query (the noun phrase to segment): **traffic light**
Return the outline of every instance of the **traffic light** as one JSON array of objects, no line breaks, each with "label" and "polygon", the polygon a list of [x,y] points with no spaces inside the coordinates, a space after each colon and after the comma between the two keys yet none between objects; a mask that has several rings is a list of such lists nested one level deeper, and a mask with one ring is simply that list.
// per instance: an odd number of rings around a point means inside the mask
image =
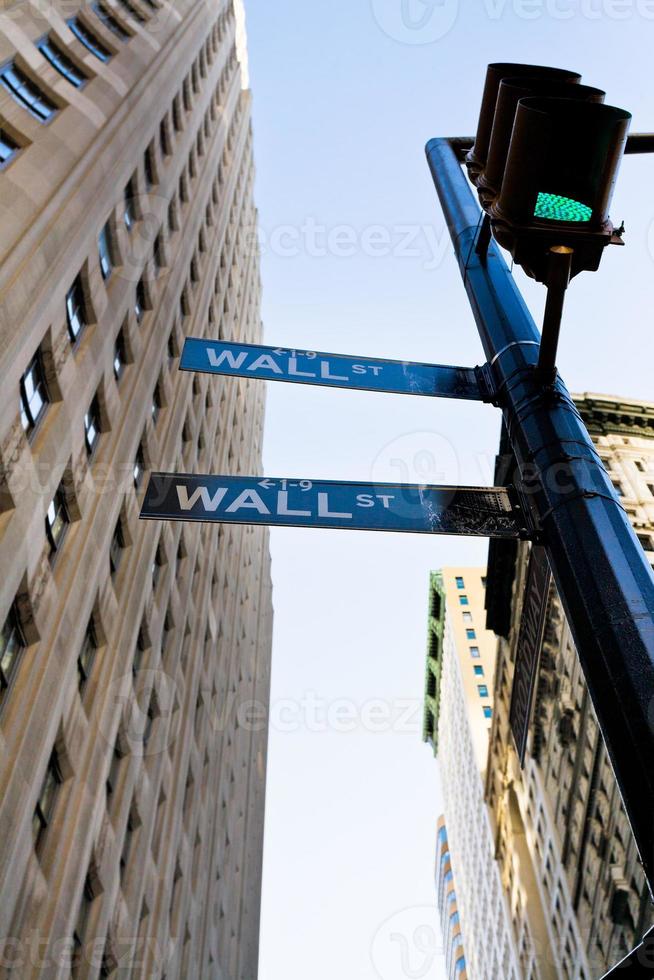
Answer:
[{"label": "traffic light", "polygon": [[627,111],[603,104],[604,92],[581,84],[579,74],[539,66],[489,65],[476,140],[466,160],[471,181],[476,185],[482,206],[490,217],[493,236],[533,278],[547,283],[553,248],[571,249],[570,277],[584,270],[597,270],[604,247],[610,243],[623,244],[610,221],[608,211],[631,117]]}]

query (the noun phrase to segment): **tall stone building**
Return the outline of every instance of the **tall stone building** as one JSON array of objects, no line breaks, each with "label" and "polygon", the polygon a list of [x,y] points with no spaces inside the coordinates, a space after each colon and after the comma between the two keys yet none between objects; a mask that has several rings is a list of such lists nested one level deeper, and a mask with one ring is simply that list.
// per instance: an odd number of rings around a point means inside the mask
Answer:
[{"label": "tall stone building", "polygon": [[[494,715],[486,775],[486,797],[496,836],[495,857],[501,871],[503,890],[509,904],[511,927],[530,963],[520,976],[554,980],[595,980],[633,948],[654,920],[654,909],[572,639],[558,596],[552,586],[535,702],[524,770],[520,769],[509,726],[509,707],[529,545],[491,545],[487,595],[489,623],[500,636],[495,677]],[[586,394],[574,400],[622,499],[626,511],[649,557],[654,562],[654,404]]]},{"label": "tall stone building", "polygon": [[437,837],[436,884],[448,980],[520,980],[517,948],[510,926],[507,902],[502,890],[499,868],[494,860],[494,838],[490,817],[484,798],[484,778],[493,713],[493,681],[497,643],[494,634],[485,628],[485,570],[480,568],[446,568],[430,576],[425,740],[432,743],[441,771],[444,811]]},{"label": "tall stone building", "polygon": [[0,7],[0,750],[0,976],[21,977],[212,978],[254,980],[257,964],[272,609],[267,536],[265,529],[138,522],[147,471],[260,472],[264,391],[256,382],[181,374],[178,359],[185,334],[257,342],[260,326],[249,92],[244,87],[245,38],[240,0],[125,0],[8,2]]}]

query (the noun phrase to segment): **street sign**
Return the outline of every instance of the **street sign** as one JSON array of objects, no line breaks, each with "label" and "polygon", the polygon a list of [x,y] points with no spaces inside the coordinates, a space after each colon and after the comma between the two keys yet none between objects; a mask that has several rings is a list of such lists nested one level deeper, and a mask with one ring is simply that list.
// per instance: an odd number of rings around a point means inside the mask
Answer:
[{"label": "street sign", "polygon": [[254,477],[153,473],[150,478],[141,511],[140,518],[229,523],[466,535],[506,538],[528,538],[529,534],[524,515],[509,488],[446,487],[375,483],[350,483],[293,479],[265,479],[259,476]]},{"label": "street sign", "polygon": [[192,338],[186,338],[180,362],[180,370],[344,388],[471,400],[489,400],[480,372],[471,368],[356,357],[352,356]]},{"label": "street sign", "polygon": [[551,573],[546,551],[543,546],[532,545],[520,622],[520,630],[517,644],[509,720],[521,766],[524,765],[528,735],[547,614]]}]

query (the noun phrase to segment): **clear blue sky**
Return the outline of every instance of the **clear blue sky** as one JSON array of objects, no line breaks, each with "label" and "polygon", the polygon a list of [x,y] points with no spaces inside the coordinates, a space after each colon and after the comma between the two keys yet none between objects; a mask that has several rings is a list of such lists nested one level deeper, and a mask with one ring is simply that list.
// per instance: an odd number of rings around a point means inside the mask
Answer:
[{"label": "clear blue sky", "polygon": [[[246,1],[258,173],[256,191],[263,236],[264,321],[267,343],[302,348],[469,365],[479,363],[481,352],[424,160],[423,146],[430,136],[474,133],[486,62],[508,60],[550,64],[581,71],[586,82],[607,89],[609,102],[632,110],[635,130],[654,129],[654,107],[649,80],[654,34],[654,5],[642,0],[484,0],[327,0]],[[437,764],[420,740],[428,570],[442,565],[484,564],[486,545],[463,539],[282,529],[272,532],[275,624],[261,959],[260,980],[401,980],[444,976],[425,925],[436,925],[433,877],[435,824],[439,811]],[[343,479],[378,479],[489,484],[500,424],[496,410],[480,405],[270,384],[264,461],[267,475]],[[651,398],[654,211],[647,158],[625,160],[611,216],[627,223],[626,248],[608,250],[598,274],[577,278],[569,293],[559,363],[569,388]],[[543,291],[518,275],[536,316],[543,307]]]}]

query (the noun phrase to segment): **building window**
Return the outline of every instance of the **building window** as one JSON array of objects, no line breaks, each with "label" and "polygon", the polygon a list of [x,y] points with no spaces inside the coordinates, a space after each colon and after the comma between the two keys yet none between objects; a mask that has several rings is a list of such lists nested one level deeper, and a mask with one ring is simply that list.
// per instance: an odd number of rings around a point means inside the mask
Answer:
[{"label": "building window", "polygon": [[162,409],[163,404],[159,382],[154,389],[151,407],[151,415],[153,423],[156,427],[159,418],[161,407]]},{"label": "building window", "polygon": [[151,566],[151,574],[153,591],[156,591],[161,575],[161,570],[165,562],[165,554],[162,549],[161,545],[159,545]]},{"label": "building window", "polygon": [[170,144],[166,119],[164,118],[160,121],[159,132],[159,136],[160,148],[163,156],[167,156],[171,154],[172,150]]},{"label": "building window", "polygon": [[50,401],[46,385],[41,354],[37,352],[20,381],[21,420],[23,428],[28,435],[34,431],[45,412]]},{"label": "building window", "polygon": [[109,279],[113,268],[111,254],[109,226],[106,223],[99,236],[98,244],[100,268],[102,277],[105,281]]},{"label": "building window", "polygon": [[85,303],[81,279],[79,274],[66,295],[66,305],[67,327],[69,336],[71,343],[75,344],[79,338],[84,328],[87,324],[87,319],[85,311]]},{"label": "building window", "polygon": [[36,850],[40,849],[45,833],[52,820],[58,790],[63,781],[58,756],[55,749],[49,760],[45,776],[36,805],[33,817],[33,833]]},{"label": "building window", "polygon": [[475,676],[478,676],[483,677],[484,675],[484,670],[483,666],[479,665],[475,665],[474,668],[474,672]]},{"label": "building window", "polygon": [[133,837],[133,833],[135,829],[135,824],[131,812],[128,817],[119,863],[121,874],[123,876],[128,863]]},{"label": "building window", "polygon": [[616,481],[615,480],[613,484],[616,492],[619,497],[624,497],[624,489],[621,483]]},{"label": "building window", "polygon": [[470,612],[464,611],[462,614],[464,624],[465,623],[471,623],[472,621],[472,615]]},{"label": "building window", "polygon": [[138,23],[142,24],[146,24],[146,19],[133,5],[129,0],[119,0],[122,6]]},{"label": "building window", "polygon": [[487,719],[491,719],[492,717],[492,709],[490,706],[486,705],[487,706],[483,706],[483,713],[485,718]]},{"label": "building window", "polygon": [[123,28],[103,3],[97,2],[92,5],[93,10],[105,26],[117,37],[122,41],[129,41],[130,36]]},{"label": "building window", "polygon": [[49,120],[56,111],[57,107],[38,87],[13,61],[0,72],[0,83],[12,96],[17,103],[27,110],[41,122]]},{"label": "building window", "polygon": [[471,657],[476,658],[480,657],[480,652],[478,647],[476,646],[471,646],[470,649],[470,653]]},{"label": "building window", "polygon": [[133,470],[133,481],[135,489],[139,489],[142,483],[144,473],[147,467],[145,461],[142,445],[140,444],[137,450]]},{"label": "building window", "polygon": [[169,366],[171,369],[176,358],[175,346],[174,339],[174,330],[172,330],[168,337],[167,346],[167,350]]},{"label": "building window", "polygon": [[45,521],[46,536],[48,541],[51,562],[60,549],[70,522],[66,499],[63,490],[59,488],[50,504],[46,514]]},{"label": "building window", "polygon": [[0,705],[3,701],[6,692],[10,686],[15,671],[21,654],[26,649],[27,645],[20,626],[20,621],[15,601],[0,633]]},{"label": "building window", "polygon": [[83,23],[78,17],[73,17],[66,22],[72,32],[83,45],[96,57],[103,62],[108,62],[112,56],[111,52],[104,46],[101,42]]},{"label": "building window", "polygon": [[145,287],[143,279],[140,279],[137,284],[136,289],[134,307],[134,311],[137,323],[141,324],[146,307],[146,300]]},{"label": "building window", "polygon": [[463,577],[457,576],[456,579],[456,585],[457,589],[464,589],[465,585]]},{"label": "building window", "polygon": [[181,114],[180,98],[178,94],[173,100],[172,108],[173,122],[174,129],[178,132],[181,132],[183,128],[182,113]]},{"label": "building window", "polygon": [[469,604],[469,600],[467,595],[460,595],[459,598],[459,602],[461,606],[468,606]]},{"label": "building window", "polygon": [[20,148],[18,143],[5,131],[0,128],[0,167],[4,166],[18,151]]},{"label": "building window", "polygon": [[647,483],[648,489],[651,495],[654,496],[654,483]]},{"label": "building window", "polygon": [[86,935],[92,907],[96,894],[91,877],[87,873],[84,883],[76,924],[73,933],[72,975],[77,976],[85,961],[84,956],[84,950]]},{"label": "building window", "polygon": [[119,519],[116,525],[110,546],[109,558],[110,562],[110,571],[112,576],[115,576],[121,561],[123,551],[125,547],[125,538],[121,520]]},{"label": "building window", "polygon": [[125,339],[123,329],[121,329],[117,336],[114,348],[113,371],[116,381],[120,380],[124,372],[127,361]]},{"label": "building window", "polygon": [[137,219],[135,200],[134,184],[131,179],[125,187],[124,194],[124,211],[123,216],[125,225],[128,231],[131,231]]},{"label": "building window", "polygon": [[152,148],[148,147],[145,152],[144,157],[144,169],[146,188],[151,189],[156,182],[154,167],[153,154]]},{"label": "building window", "polygon": [[466,629],[466,637],[468,640],[472,640],[476,639],[476,634],[475,629]]},{"label": "building window", "polygon": [[121,765],[124,754],[117,739],[115,743],[105,785],[108,805],[110,807],[115,797],[116,790],[118,786]]},{"label": "building window", "polygon": [[100,408],[97,395],[95,396],[84,418],[85,444],[88,457],[92,457],[98,443],[100,437],[101,429]]},{"label": "building window", "polygon": [[82,87],[88,79],[87,77],[50,37],[45,37],[38,46],[40,51],[50,63],[69,83],[78,88]]},{"label": "building window", "polygon": [[160,273],[164,265],[163,244],[162,235],[160,231],[156,236],[153,248],[153,255],[154,263],[157,274]]},{"label": "building window", "polygon": [[485,698],[489,697],[488,686],[483,684],[477,686],[478,692],[480,697]]},{"label": "building window", "polygon": [[637,536],[640,543],[643,549],[647,551],[653,550],[652,540],[649,535],[638,534]]},{"label": "building window", "polygon": [[83,691],[90,676],[98,645],[93,619],[91,619],[87,626],[82,646],[77,659],[78,673],[78,685],[80,693]]}]

